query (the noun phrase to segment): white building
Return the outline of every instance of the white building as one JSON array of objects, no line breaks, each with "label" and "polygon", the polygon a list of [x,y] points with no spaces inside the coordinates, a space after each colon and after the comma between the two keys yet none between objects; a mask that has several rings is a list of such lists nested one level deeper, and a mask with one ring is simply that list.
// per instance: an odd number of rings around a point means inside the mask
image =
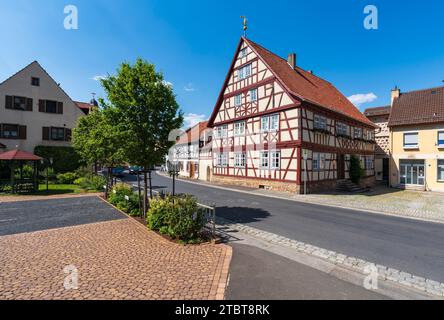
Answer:
[{"label": "white building", "polygon": [[[70,146],[72,130],[76,125],[78,119],[86,114],[80,108],[42,67],[35,61],[30,64],[0,84],[0,152],[8,150],[17,149],[33,153],[36,146]],[[2,144],[6,148],[1,148]]]}]

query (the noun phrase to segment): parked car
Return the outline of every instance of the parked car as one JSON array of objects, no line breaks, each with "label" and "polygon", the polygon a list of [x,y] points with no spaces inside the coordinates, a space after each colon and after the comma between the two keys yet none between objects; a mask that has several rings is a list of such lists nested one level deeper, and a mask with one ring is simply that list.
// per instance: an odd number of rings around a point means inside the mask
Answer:
[{"label": "parked car", "polygon": [[132,174],[137,174],[137,172],[143,171],[143,167],[137,166],[130,166],[129,169],[129,173]]}]

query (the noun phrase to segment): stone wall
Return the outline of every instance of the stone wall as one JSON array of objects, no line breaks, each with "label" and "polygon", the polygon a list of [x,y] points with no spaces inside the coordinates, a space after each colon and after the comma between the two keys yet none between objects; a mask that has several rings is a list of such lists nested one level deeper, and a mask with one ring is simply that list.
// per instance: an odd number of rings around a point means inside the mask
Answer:
[{"label": "stone wall", "polygon": [[262,185],[266,189],[276,191],[280,191],[294,193],[300,193],[300,187],[295,183],[275,181],[262,179],[247,179],[239,177],[223,176],[215,175],[211,177],[211,182],[216,183],[231,185],[235,185],[247,187],[252,188],[257,188],[259,189]]}]

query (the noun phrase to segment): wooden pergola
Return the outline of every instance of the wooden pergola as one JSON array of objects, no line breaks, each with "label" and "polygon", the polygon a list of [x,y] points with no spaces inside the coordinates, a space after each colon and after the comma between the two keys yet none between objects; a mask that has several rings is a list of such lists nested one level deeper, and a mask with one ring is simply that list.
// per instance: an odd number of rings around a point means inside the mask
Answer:
[{"label": "wooden pergola", "polygon": [[[27,152],[16,149],[16,150],[7,151],[0,154],[0,161],[9,163],[10,173],[10,180],[11,192],[15,193],[23,191],[38,191],[38,164],[43,158]],[[33,179],[23,179],[23,166],[28,163],[33,163]],[[20,169],[20,175],[19,179],[15,179],[15,171],[16,167]],[[29,190],[29,188],[22,189],[17,187],[24,185],[30,185],[32,182],[32,190]]]}]

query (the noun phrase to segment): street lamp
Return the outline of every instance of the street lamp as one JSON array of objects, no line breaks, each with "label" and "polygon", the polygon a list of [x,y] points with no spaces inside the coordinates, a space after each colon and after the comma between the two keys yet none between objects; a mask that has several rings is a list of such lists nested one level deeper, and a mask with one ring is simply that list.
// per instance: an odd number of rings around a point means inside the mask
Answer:
[{"label": "street lamp", "polygon": [[48,159],[42,159],[41,162],[42,165],[46,165],[46,193],[49,193],[49,166],[53,164],[53,159],[52,157]]}]

